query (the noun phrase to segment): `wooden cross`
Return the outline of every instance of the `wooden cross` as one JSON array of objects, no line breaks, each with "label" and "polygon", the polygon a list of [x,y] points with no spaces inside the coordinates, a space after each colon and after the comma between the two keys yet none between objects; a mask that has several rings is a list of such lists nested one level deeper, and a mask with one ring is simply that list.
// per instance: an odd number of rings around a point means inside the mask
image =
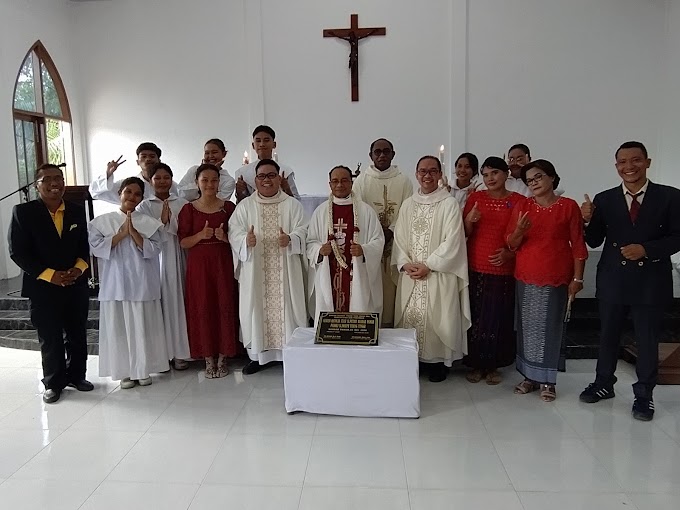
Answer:
[{"label": "wooden cross", "polygon": [[359,80],[358,71],[359,55],[358,48],[360,40],[372,36],[382,36],[386,35],[386,27],[358,28],[358,14],[351,14],[350,29],[323,29],[323,37],[333,37],[342,39],[346,41],[350,44],[349,67],[351,74],[351,85],[352,101],[355,102],[359,100]]}]

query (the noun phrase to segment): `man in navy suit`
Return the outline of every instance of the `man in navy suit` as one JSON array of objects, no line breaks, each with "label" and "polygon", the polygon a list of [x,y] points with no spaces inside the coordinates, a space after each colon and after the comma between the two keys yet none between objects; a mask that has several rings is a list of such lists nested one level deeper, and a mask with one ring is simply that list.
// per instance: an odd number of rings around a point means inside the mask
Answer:
[{"label": "man in navy suit", "polygon": [[658,369],[658,344],[663,313],[673,299],[671,255],[680,251],[680,190],[648,181],[646,173],[651,163],[645,146],[639,142],[625,142],[616,152],[616,168],[623,182],[620,186],[597,194],[592,202],[587,195],[581,209],[583,218],[586,223],[585,238],[588,245],[594,249],[604,243],[601,259],[598,264],[596,281],[601,325],[600,348],[595,380],[580,395],[580,401],[591,403],[614,397],[615,372],[617,363],[620,339],[627,309],[631,311],[638,353],[636,368],[638,381],[633,385],[635,399],[632,410],[634,419],[650,421],[654,414],[653,391],[656,384]]},{"label": "man in navy suit", "polygon": [[22,297],[29,297],[31,320],[38,333],[41,349],[45,391],[42,399],[47,403],[57,402],[65,386],[72,386],[81,391],[90,391],[94,386],[85,379],[87,355],[86,332],[89,298],[87,279],[84,275],[88,267],[89,250],[85,212],[83,207],[63,201],[65,186],[62,170],[55,165],[45,164],[38,169],[36,175],[36,185],[39,195],[38,199],[14,207],[9,233],[9,247],[10,257],[23,271]]}]

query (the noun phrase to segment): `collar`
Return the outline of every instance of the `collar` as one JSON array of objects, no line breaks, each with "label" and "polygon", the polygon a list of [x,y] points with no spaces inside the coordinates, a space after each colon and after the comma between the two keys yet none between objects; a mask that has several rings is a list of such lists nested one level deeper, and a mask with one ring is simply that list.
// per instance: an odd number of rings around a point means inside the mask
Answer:
[{"label": "collar", "polygon": [[284,193],[279,189],[276,195],[269,197],[265,197],[261,195],[257,191],[253,196],[255,201],[259,203],[266,204],[271,204],[278,203],[282,202],[288,198],[288,195]]},{"label": "collar", "polygon": [[[650,181],[651,180],[647,179],[643,187],[638,191],[636,195],[639,195],[643,193],[646,194]],[[626,187],[624,182],[623,184],[623,181],[621,185],[624,196],[624,197],[628,194],[633,195]]]},{"label": "collar", "polygon": [[344,198],[339,198],[332,195],[333,203],[336,205],[353,205],[353,192],[351,192],[349,196]]},{"label": "collar", "polygon": [[372,177],[379,179],[387,179],[395,177],[400,174],[400,170],[399,170],[398,166],[394,165],[387,169],[383,171],[376,169],[374,165],[370,165],[368,169],[366,170],[366,174]]},{"label": "collar", "polygon": [[420,204],[429,205],[437,203],[447,198],[451,198],[449,192],[444,188],[438,188],[438,189],[428,194],[423,194],[420,189],[412,197],[415,202]]}]

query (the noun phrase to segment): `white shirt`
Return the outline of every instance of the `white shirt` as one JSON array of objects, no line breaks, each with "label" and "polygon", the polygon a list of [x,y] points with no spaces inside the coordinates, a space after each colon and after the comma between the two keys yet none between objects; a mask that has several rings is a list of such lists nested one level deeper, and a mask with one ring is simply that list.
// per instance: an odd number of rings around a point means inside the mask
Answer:
[{"label": "white shirt", "polygon": [[[199,198],[199,191],[196,182],[196,172],[198,165],[191,167],[180,181],[178,185],[179,196],[188,201],[192,201]],[[219,168],[219,189],[217,196],[220,200],[229,201],[235,189],[235,180],[225,168]]]},{"label": "white shirt", "polygon": [[[648,186],[650,181],[648,179],[644,186],[636,193],[637,197],[637,203],[642,204],[647,191]],[[633,200],[632,193],[626,188],[625,183],[622,183],[622,188],[629,210],[630,210]]]},{"label": "white shirt", "polygon": [[[255,191],[256,187],[255,185],[256,167],[260,160],[259,159],[239,168],[235,173],[235,179],[237,180],[242,176],[248,187],[249,194],[252,195]],[[279,163],[280,169],[280,174],[287,178],[293,197],[299,200],[300,196],[295,183],[294,174],[293,170],[288,166]]]}]

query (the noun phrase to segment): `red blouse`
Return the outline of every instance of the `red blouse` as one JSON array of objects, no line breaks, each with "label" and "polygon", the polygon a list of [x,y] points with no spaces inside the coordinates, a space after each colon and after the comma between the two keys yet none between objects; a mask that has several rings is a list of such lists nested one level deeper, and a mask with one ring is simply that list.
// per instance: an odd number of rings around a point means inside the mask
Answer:
[{"label": "red blouse", "polygon": [[476,203],[480,213],[480,217],[467,241],[469,268],[473,271],[483,273],[499,275],[514,275],[514,261],[507,262],[501,266],[494,266],[489,261],[489,257],[493,255],[501,248],[507,248],[505,239],[507,226],[513,210],[526,199],[520,194],[513,192],[507,197],[501,199],[491,197],[486,190],[472,193],[467,200],[463,214],[465,219]]},{"label": "red blouse", "polygon": [[515,230],[519,216],[527,211],[530,224],[516,253],[515,278],[525,283],[541,286],[557,286],[568,285],[574,277],[574,260],[587,260],[588,254],[584,239],[583,224],[580,208],[574,200],[560,196],[557,201],[549,207],[544,207],[537,204],[534,198],[528,198],[513,210],[506,232],[507,237]]}]

